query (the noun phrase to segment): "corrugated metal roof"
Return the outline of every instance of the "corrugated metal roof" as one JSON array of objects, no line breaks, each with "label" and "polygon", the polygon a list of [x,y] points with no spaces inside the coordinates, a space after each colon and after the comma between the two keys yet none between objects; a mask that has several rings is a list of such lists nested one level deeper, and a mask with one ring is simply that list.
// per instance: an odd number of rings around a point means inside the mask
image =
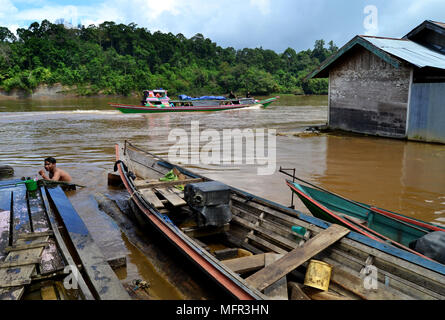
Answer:
[{"label": "corrugated metal roof", "polygon": [[445,69],[445,55],[429,49],[421,45],[409,40],[384,38],[365,36],[360,36],[378,48],[392,55],[420,68],[429,67],[443,69]]},{"label": "corrugated metal roof", "polygon": [[336,53],[323,62],[320,66],[306,77],[306,79],[328,77],[330,67],[347,52],[356,46],[360,45],[396,68],[399,68],[402,60],[420,68],[429,67],[445,70],[445,55],[427,48],[408,39],[403,39],[387,38],[367,36],[356,36]]}]

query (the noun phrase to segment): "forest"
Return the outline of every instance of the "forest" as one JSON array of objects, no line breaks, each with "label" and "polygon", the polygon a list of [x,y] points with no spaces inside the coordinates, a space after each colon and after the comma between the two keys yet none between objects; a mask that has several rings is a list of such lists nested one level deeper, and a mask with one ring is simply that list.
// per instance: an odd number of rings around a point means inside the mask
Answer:
[{"label": "forest", "polygon": [[99,25],[68,27],[61,23],[54,24],[45,19],[42,23],[34,22],[27,28],[18,28],[15,34],[5,27],[0,27],[0,88],[8,92],[14,89],[21,89],[30,92],[42,84],[52,85],[58,83],[73,89],[77,95],[129,95],[146,89],[163,88],[169,90],[170,95],[226,94],[231,91],[241,95],[250,90],[253,95],[286,94],[328,94],[328,79],[318,79],[304,80],[307,75],[329,56],[339,50],[331,40],[327,45],[324,40],[316,40],[313,49],[297,52],[290,47],[281,53],[261,48],[246,48],[237,50],[232,47],[223,48],[201,34],[197,34],[189,39],[182,34],[163,33],[159,31],[153,33],[132,23],[127,25],[105,22]]}]

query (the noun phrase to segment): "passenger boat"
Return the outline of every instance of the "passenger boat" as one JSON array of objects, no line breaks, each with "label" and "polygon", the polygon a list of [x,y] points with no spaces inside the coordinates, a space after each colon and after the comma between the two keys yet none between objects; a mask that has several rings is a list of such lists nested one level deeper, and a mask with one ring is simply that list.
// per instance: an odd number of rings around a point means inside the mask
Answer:
[{"label": "passenger boat", "polygon": [[344,226],[378,241],[389,242],[396,246],[412,252],[413,253],[425,257],[422,253],[413,250],[415,241],[433,232],[445,232],[445,228],[443,227],[408,217],[403,215],[369,205],[347,199],[333,193],[324,191],[318,188],[314,188],[288,180],[285,180],[287,184],[314,216],[329,222],[336,223]]},{"label": "passenger boat", "polygon": [[110,106],[114,107],[123,113],[156,113],[179,112],[207,112],[232,110],[255,107],[267,108],[271,104],[276,101],[279,97],[275,97],[259,101],[252,98],[232,99],[228,99],[221,97],[208,96],[199,98],[192,98],[185,96],[179,96],[183,99],[177,100],[171,100],[168,96],[167,90],[146,90],[144,93],[144,99],[141,101],[141,105],[129,105],[110,103]]},{"label": "passenger boat", "polygon": [[[344,300],[367,299],[385,300],[428,299],[445,299],[445,266],[385,243],[380,242],[335,224],[330,223],[210,179],[168,161],[126,141],[116,145],[116,161],[115,166],[130,197],[130,204],[138,221],[161,234],[177,251],[181,253],[195,265],[199,277],[205,276],[234,298],[246,300],[279,299],[323,299]],[[324,291],[312,288],[314,284],[306,277],[311,265],[318,262],[328,264],[332,268],[328,290]]]},{"label": "passenger boat", "polygon": [[16,180],[0,181],[0,300],[18,300],[22,299],[43,300],[126,300],[130,297],[94,242],[82,220],[72,206],[61,187],[54,182],[47,186],[40,182],[29,187],[28,181]]}]

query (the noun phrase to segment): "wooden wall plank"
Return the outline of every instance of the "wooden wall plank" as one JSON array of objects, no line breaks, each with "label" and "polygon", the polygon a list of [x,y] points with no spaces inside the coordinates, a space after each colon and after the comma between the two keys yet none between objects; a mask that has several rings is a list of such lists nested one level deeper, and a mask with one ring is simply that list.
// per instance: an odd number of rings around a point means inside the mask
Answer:
[{"label": "wooden wall plank", "polygon": [[[283,276],[283,277],[264,290],[264,294],[274,300],[288,300],[288,295],[287,280],[286,276]],[[265,266],[269,266],[282,257],[282,255],[268,254],[266,254],[265,259]]]},{"label": "wooden wall plank", "polygon": [[13,195],[13,234],[12,232],[13,238],[13,243],[17,238],[19,234],[25,233],[29,233],[32,231],[29,217],[28,206],[26,198],[26,194],[27,192],[26,187],[23,183],[15,188]]},{"label": "wooden wall plank", "polygon": [[48,220],[44,210],[42,201],[41,196],[39,192],[29,193],[29,200],[31,215],[31,220],[34,232],[44,232],[50,229]]},{"label": "wooden wall plank", "polygon": [[20,300],[23,295],[25,288],[22,286],[18,287],[10,288],[0,288],[0,300]]},{"label": "wooden wall plank", "polygon": [[4,259],[6,255],[4,249],[9,245],[10,227],[10,219],[11,199],[12,191],[9,189],[5,190],[0,190],[0,262]]}]

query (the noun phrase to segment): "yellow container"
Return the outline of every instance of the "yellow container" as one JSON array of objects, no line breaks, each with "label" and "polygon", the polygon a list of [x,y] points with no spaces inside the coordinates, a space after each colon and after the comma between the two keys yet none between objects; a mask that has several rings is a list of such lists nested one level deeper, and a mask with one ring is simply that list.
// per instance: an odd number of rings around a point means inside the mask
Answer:
[{"label": "yellow container", "polygon": [[325,291],[328,291],[331,276],[332,268],[329,264],[316,260],[311,260],[308,266],[305,277],[304,285]]},{"label": "yellow container", "polygon": [[250,252],[244,249],[238,248],[238,258],[247,257],[247,256],[251,256],[254,255]]}]

